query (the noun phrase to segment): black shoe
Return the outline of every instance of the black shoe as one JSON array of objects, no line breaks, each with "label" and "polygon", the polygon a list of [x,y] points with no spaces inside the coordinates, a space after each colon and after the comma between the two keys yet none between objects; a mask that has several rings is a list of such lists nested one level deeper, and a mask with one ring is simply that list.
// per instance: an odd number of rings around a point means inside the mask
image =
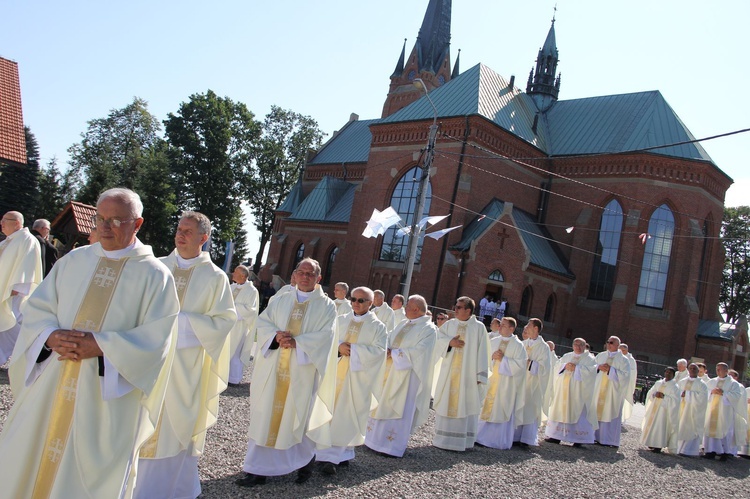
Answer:
[{"label": "black shoe", "polygon": [[487,446],[479,442],[475,442],[474,444],[476,447],[487,448]]},{"label": "black shoe", "polygon": [[294,483],[301,484],[307,482],[311,478],[313,471],[313,467],[315,460],[314,456],[308,464],[297,470],[297,477]]},{"label": "black shoe", "polygon": [[343,461],[338,464],[338,467],[348,467],[350,463],[350,461],[348,460],[344,461]]},{"label": "black shoe", "polygon": [[518,446],[522,448],[528,448],[529,446],[529,444],[522,442],[518,442]]},{"label": "black shoe", "polygon": [[336,467],[337,466],[330,462],[320,462],[319,465],[319,469],[323,474],[328,475],[336,475],[337,472]]},{"label": "black shoe", "polygon": [[554,444],[560,444],[560,440],[555,438],[547,437],[546,439],[545,437],[545,442],[551,443]]},{"label": "black shoe", "polygon": [[248,488],[256,486],[266,484],[266,477],[258,475],[247,473],[245,477],[235,480],[235,484],[236,484],[242,487],[248,487]]},{"label": "black shoe", "polygon": [[241,385],[238,383],[234,383],[228,382],[228,386],[231,387],[238,387]]},{"label": "black shoe", "polygon": [[650,451],[654,453],[660,453],[662,452],[661,448],[649,447]]},{"label": "black shoe", "polygon": [[578,448],[582,447],[582,444],[580,443],[573,443],[573,445],[571,446]]},{"label": "black shoe", "polygon": [[733,457],[733,455],[728,453],[724,453],[720,455],[719,460],[722,461],[726,461],[729,459],[727,458]]},{"label": "black shoe", "polygon": [[707,452],[709,453],[704,453],[701,457],[705,459],[711,459],[711,460],[715,459],[716,455],[716,453],[714,452]]}]

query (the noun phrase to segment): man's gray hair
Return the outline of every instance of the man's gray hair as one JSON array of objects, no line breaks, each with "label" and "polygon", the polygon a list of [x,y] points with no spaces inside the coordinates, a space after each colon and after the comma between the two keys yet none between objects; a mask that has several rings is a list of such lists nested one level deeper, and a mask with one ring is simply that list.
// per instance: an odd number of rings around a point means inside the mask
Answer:
[{"label": "man's gray hair", "polygon": [[22,214],[20,212],[16,211],[9,211],[5,214],[11,216],[15,220],[20,222],[22,227],[23,227],[24,222],[24,218]]},{"label": "man's gray hair", "polygon": [[51,225],[49,221],[45,219],[38,219],[33,222],[32,229],[48,228],[48,230],[51,226]]},{"label": "man's gray hair", "polygon": [[381,298],[385,298],[385,295],[383,291],[378,289],[374,291],[374,295],[379,297]]},{"label": "man's gray hair", "polygon": [[106,199],[113,198],[119,200],[129,207],[130,215],[136,218],[141,218],[143,213],[143,205],[139,195],[130,189],[119,187],[115,188],[109,189],[101,193],[96,203],[98,207],[101,202]]},{"label": "man's gray hair", "polygon": [[300,268],[300,267],[303,263],[307,263],[311,264],[314,268],[314,273],[315,271],[316,275],[321,275],[321,267],[318,261],[310,257],[305,257],[299,262],[295,268],[295,271]]},{"label": "man's gray hair", "polygon": [[238,265],[235,269],[235,270],[239,270],[244,274],[246,278],[250,276],[250,270],[244,265]]},{"label": "man's gray hair", "polygon": [[343,289],[347,294],[349,291],[349,285],[345,282],[339,282],[334,285],[335,288],[339,288]]},{"label": "man's gray hair", "polygon": [[373,301],[374,296],[374,292],[369,288],[364,286],[360,286],[360,287],[355,288],[351,291],[351,295],[353,298],[354,293],[357,292],[362,292],[366,294],[368,300]]},{"label": "man's gray hair", "polygon": [[211,229],[212,231],[211,223],[207,216],[199,212],[195,211],[183,211],[181,215],[180,219],[188,219],[196,221],[200,233],[202,234],[211,235]]},{"label": "man's gray hair", "polygon": [[427,312],[428,306],[426,301],[424,297],[420,295],[417,294],[409,296],[408,301],[413,301],[417,307],[423,314]]},{"label": "man's gray hair", "polygon": [[394,295],[393,299],[398,299],[403,306],[405,304],[405,300],[403,295],[399,294],[395,294],[397,295]]},{"label": "man's gray hair", "polygon": [[683,365],[687,366],[688,364],[687,360],[683,358],[679,359],[678,359],[676,363],[677,366],[682,365]]}]

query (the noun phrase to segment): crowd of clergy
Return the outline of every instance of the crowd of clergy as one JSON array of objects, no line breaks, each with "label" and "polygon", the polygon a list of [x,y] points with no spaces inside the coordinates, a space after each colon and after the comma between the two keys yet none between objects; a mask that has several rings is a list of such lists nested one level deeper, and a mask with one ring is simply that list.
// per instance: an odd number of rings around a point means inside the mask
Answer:
[{"label": "crowd of clergy", "polygon": [[[207,431],[219,418],[219,394],[242,381],[244,368],[253,363],[247,449],[237,486],[259,487],[270,477],[296,473],[295,483],[305,483],[315,471],[332,476],[354,459],[356,448],[364,445],[373,452],[397,458],[404,456],[411,435],[435,412],[434,447],[461,452],[479,446],[500,449],[540,445],[540,427],[546,444],[619,446],[622,422],[631,415],[637,363],[617,336],[608,338],[605,350],[594,357],[584,338],[574,339],[571,351],[558,358],[553,343],[542,339],[543,321],[532,317],[518,336],[515,318],[493,313],[489,329],[476,317],[483,312],[471,297],[459,297],[451,311],[440,311],[434,320],[424,297],[395,295],[389,305],[382,291],[336,283],[332,300],[320,288],[321,268],[316,260],[306,257],[294,268],[291,283],[278,291],[259,314],[259,297],[246,266],[235,267],[230,280],[203,249],[211,234],[211,221],[200,212],[183,212],[176,227],[174,252],[159,258],[136,236],[144,220],[142,202],[135,192],[118,187],[101,193],[94,219],[97,241],[46,263],[43,257],[50,222],[35,235],[24,227],[21,213],[9,212],[3,215],[0,253],[0,361],[7,362],[14,402],[0,436],[0,478],[9,497],[133,497],[196,498],[202,493],[197,464],[205,449]],[[747,443],[749,394],[723,362],[716,365],[716,378],[708,378],[705,365],[679,361],[648,392],[640,442],[653,451],[723,460],[750,453]]]}]

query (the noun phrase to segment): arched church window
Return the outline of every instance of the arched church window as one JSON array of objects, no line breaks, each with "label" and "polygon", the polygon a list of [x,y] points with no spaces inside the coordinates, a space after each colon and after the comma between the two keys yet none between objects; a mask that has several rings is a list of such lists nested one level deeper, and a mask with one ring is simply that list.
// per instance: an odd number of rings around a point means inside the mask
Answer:
[{"label": "arched church window", "polygon": [[531,286],[527,286],[523,292],[519,309],[519,315],[529,317],[531,313],[533,297],[533,291]]},{"label": "arched church window", "polygon": [[[412,223],[417,202],[417,195],[422,173],[422,167],[416,166],[406,172],[401,178],[394,189],[389,205],[396,210],[405,226],[410,227]],[[394,226],[387,230],[383,237],[379,260],[398,262],[404,262],[406,259],[409,237],[399,232],[398,227]],[[426,197],[423,216],[428,216],[430,211],[431,197],[431,187],[428,180]],[[423,238],[418,241],[416,263],[420,260]]]},{"label": "arched church window", "polygon": [[299,263],[304,257],[305,245],[302,243],[300,243],[295,254],[295,258],[292,267],[292,271],[296,269]]},{"label": "arched church window", "polygon": [[556,297],[554,293],[548,297],[545,309],[544,322],[554,322],[555,317],[556,305]]},{"label": "arched church window", "polygon": [[649,237],[646,241],[637,299],[638,305],[660,309],[663,309],[675,226],[673,213],[665,204],[655,210],[649,221],[648,232]]},{"label": "arched church window", "polygon": [[612,200],[605,206],[600,225],[599,236],[597,240],[590,281],[588,298],[595,300],[610,301],[613,295],[623,221],[623,212],[621,206],[616,200]]},{"label": "arched church window", "polygon": [[504,277],[500,271],[501,270],[495,270],[489,275],[488,279],[492,281],[500,282],[504,282]]},{"label": "arched church window", "polygon": [[339,247],[334,247],[330,252],[328,256],[327,262],[323,278],[320,284],[327,287],[330,283],[333,267],[337,253],[339,252]]}]

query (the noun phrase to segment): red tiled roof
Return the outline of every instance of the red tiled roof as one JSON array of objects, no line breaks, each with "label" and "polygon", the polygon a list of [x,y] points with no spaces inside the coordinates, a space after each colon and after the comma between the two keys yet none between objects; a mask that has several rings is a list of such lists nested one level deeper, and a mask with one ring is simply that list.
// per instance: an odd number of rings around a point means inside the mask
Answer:
[{"label": "red tiled roof", "polygon": [[0,57],[0,158],[23,164],[27,163],[25,138],[21,100],[20,83],[17,63]]},{"label": "red tiled roof", "polygon": [[96,208],[93,206],[74,201],[70,201],[51,223],[52,228],[57,228],[58,224],[62,224],[70,229],[68,221],[71,216],[73,220],[74,227],[78,234],[90,234],[93,227],[92,217],[96,214]]}]

